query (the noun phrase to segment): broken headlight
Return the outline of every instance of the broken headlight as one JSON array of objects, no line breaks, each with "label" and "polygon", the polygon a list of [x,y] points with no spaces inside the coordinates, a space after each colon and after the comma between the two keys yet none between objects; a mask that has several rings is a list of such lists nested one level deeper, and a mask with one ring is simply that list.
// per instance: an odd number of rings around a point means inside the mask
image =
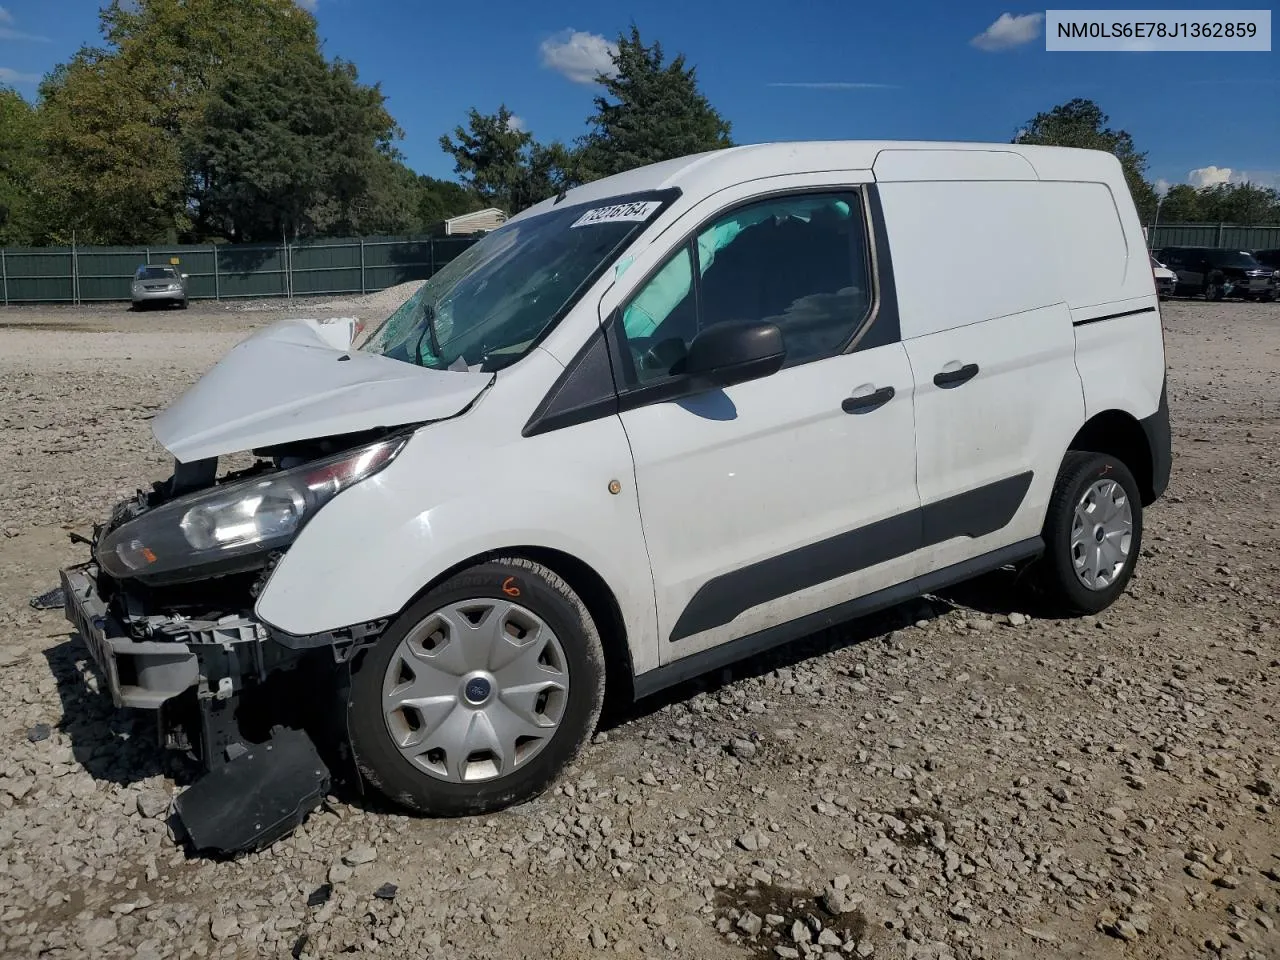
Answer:
[{"label": "broken headlight", "polygon": [[168,578],[174,573],[214,566],[227,572],[243,564],[243,558],[254,557],[291,542],[305,521],[337,494],[386,467],[408,439],[400,436],[265,477],[227,484],[167,503],[108,533],[97,546],[96,558],[106,573],[115,578]]}]

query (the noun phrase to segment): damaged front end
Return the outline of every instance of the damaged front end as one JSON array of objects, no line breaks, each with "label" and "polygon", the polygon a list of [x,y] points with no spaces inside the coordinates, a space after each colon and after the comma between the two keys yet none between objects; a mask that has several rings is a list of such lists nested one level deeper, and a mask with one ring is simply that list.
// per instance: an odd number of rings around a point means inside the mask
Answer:
[{"label": "damaged front end", "polygon": [[254,606],[275,565],[313,514],[342,490],[376,473],[392,461],[408,439],[406,431],[378,430],[253,451],[260,458],[251,468],[217,478],[217,458],[176,466],[172,477],[116,507],[108,521],[94,529],[91,561],[61,571],[65,613],[82,637],[116,706],[155,711],[162,745],[190,754],[207,772],[175,801],[177,812],[195,849],[232,853],[260,848],[289,833],[322,801],[332,778],[307,730],[340,717],[341,667],[362,641],[376,639],[385,623],[361,624],[315,637],[297,637],[277,631],[254,616]]}]

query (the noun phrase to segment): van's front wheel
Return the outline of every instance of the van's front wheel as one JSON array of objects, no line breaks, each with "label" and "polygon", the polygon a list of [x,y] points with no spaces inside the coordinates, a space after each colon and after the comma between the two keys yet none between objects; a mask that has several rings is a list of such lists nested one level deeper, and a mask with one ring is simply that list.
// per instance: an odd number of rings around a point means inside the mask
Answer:
[{"label": "van's front wheel", "polygon": [[602,706],[605,670],[600,636],[583,603],[566,583],[548,568],[521,558],[497,558],[461,572],[431,590],[409,607],[365,656],[353,674],[348,707],[348,735],[362,776],[386,798],[423,814],[451,816],[484,813],[529,800],[547,788],[574,757],[594,730]]},{"label": "van's front wheel", "polygon": [[1038,564],[1039,582],[1053,605],[1068,614],[1093,614],[1105,609],[1121,594],[1133,575],[1140,549],[1143,522],[1141,500],[1134,478],[1124,463],[1117,458],[1097,453],[1071,451],[1064,460],[1051,497],[1043,533],[1047,551]]}]

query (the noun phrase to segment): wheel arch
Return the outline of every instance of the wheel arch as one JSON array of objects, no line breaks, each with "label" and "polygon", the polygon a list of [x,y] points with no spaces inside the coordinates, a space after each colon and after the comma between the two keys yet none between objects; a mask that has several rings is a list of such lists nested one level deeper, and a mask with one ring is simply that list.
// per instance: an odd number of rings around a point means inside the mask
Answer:
[{"label": "wheel arch", "polygon": [[1155,460],[1150,441],[1139,420],[1127,412],[1116,409],[1109,409],[1096,414],[1085,423],[1071,440],[1068,449],[1106,454],[1121,460],[1133,475],[1141,493],[1143,506],[1147,506],[1157,498]]},{"label": "wheel arch", "polygon": [[546,567],[566,582],[582,601],[599,631],[606,664],[605,691],[607,704],[635,699],[634,668],[628,633],[619,601],[603,576],[587,563],[565,551],[542,546],[520,545],[499,549],[490,549],[462,560],[442,571],[419,590],[405,603],[401,613],[436,586],[464,570],[499,557],[514,557],[528,560]]}]

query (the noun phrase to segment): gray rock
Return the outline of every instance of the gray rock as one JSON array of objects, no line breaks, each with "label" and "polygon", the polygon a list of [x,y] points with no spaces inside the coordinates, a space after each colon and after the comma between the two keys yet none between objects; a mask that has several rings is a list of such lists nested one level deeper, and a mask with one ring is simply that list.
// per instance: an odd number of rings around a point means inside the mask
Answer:
[{"label": "gray rock", "polygon": [[214,940],[220,941],[232,938],[240,933],[240,928],[237,919],[233,917],[220,916],[212,919],[210,925],[210,933]]},{"label": "gray rock", "polygon": [[750,852],[762,851],[769,846],[770,838],[766,833],[758,828],[751,828],[745,832],[738,838],[737,843],[741,848]]},{"label": "gray rock", "polygon": [[789,931],[789,935],[792,941],[798,944],[806,944],[810,942],[812,938],[812,933],[807,925],[799,920],[795,920],[792,925]]},{"label": "gray rock", "polygon": [[377,852],[372,846],[366,845],[358,845],[349,850],[342,858],[343,862],[352,867],[374,862],[377,858]]},{"label": "gray rock", "polygon": [[835,917],[853,911],[862,898],[855,899],[847,892],[847,888],[841,889],[831,887],[824,891],[821,898],[822,907]]},{"label": "gray rock", "polygon": [[102,948],[116,939],[118,935],[116,920],[107,918],[98,918],[90,921],[80,939],[80,944],[83,948],[91,950]]},{"label": "gray rock", "polygon": [[735,756],[741,759],[751,759],[757,756],[758,750],[757,745],[753,742],[749,740],[741,738],[734,738],[730,743],[730,752]]},{"label": "gray rock", "polygon": [[139,814],[143,817],[149,819],[159,818],[169,810],[171,802],[169,795],[152,792],[144,792],[137,795],[136,807]]},{"label": "gray rock", "polygon": [[592,928],[589,935],[589,939],[592,947],[598,950],[604,950],[608,944],[608,939],[604,931],[597,926]]},{"label": "gray rock", "polygon": [[1115,936],[1125,941],[1130,942],[1137,940],[1139,936],[1139,932],[1133,924],[1127,920],[1119,920],[1114,925],[1112,929]]},{"label": "gray rock", "polygon": [[753,937],[760,933],[763,925],[763,921],[760,917],[748,910],[737,920],[736,927],[748,936]]}]

